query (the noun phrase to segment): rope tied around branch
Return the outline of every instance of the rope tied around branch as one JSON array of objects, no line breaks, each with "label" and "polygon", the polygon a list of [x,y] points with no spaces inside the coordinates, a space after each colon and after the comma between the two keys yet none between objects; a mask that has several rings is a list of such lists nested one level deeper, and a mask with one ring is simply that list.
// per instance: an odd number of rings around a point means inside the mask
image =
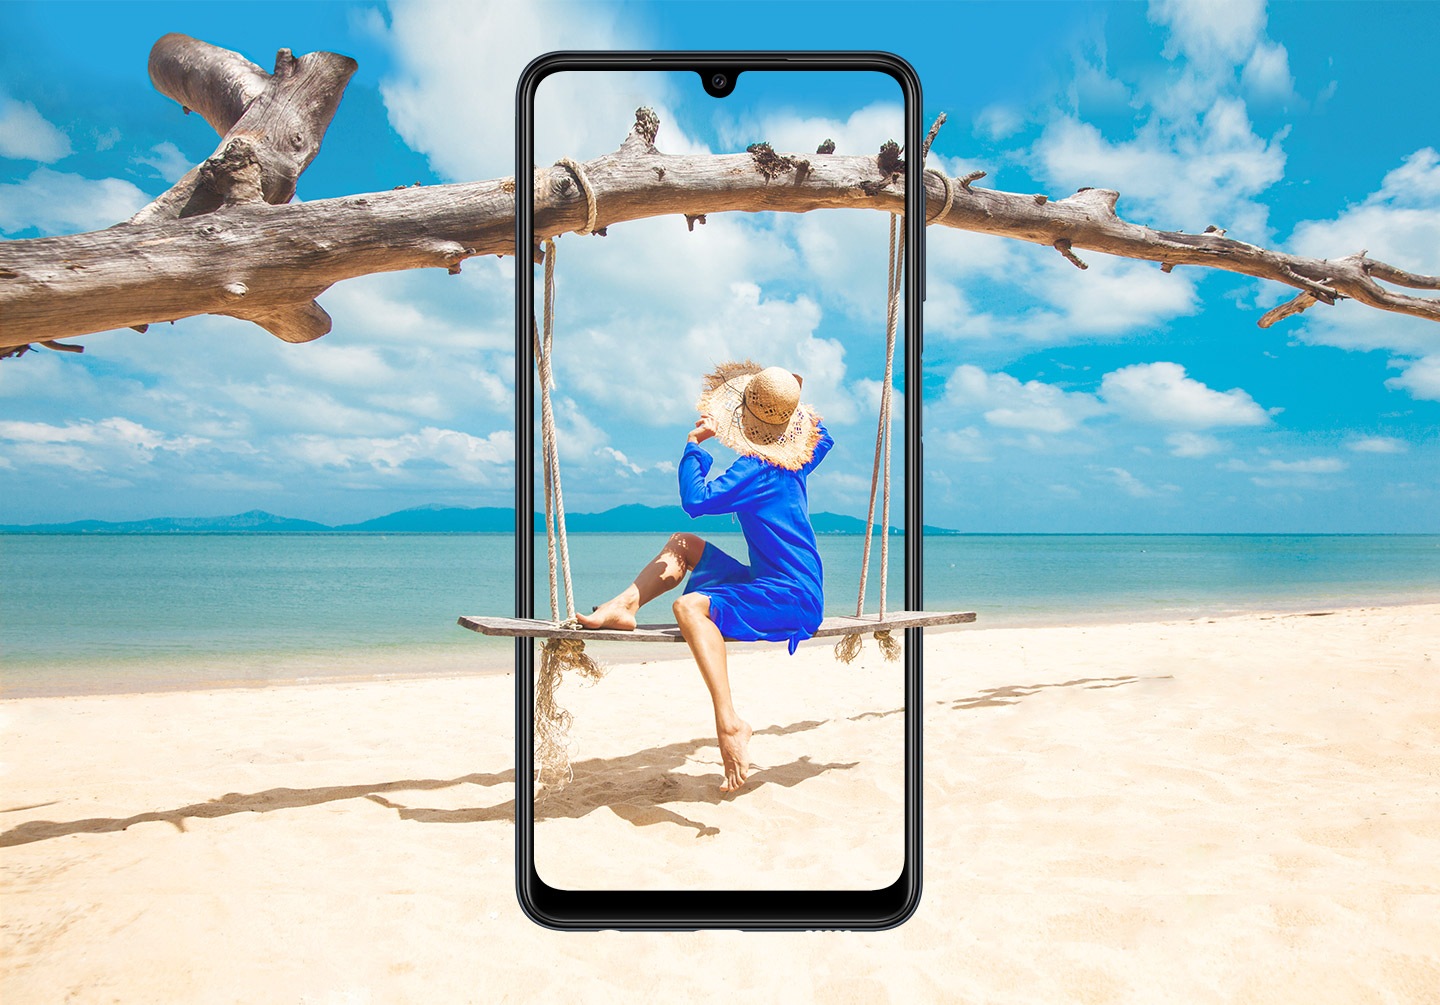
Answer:
[{"label": "rope tied around branch", "polygon": [[927,221],[927,225],[939,222],[946,218],[952,207],[954,194],[952,182],[944,172],[936,169],[925,168],[925,172],[937,176],[942,183],[945,194],[944,201],[941,211],[935,216]]},{"label": "rope tied around branch", "polygon": [[595,193],[591,183],[582,165],[578,162],[568,157],[563,157],[555,162],[556,166],[564,167],[573,175],[580,189],[586,200],[587,208],[587,221],[583,229],[579,229],[574,232],[584,235],[595,233],[598,211],[598,205]]},{"label": "rope tied around branch", "polygon": [[[951,181],[943,170],[931,169],[926,167],[925,172],[938,176],[943,186],[945,195],[942,209],[936,216],[926,221],[927,225],[941,221],[948,215],[953,204],[953,189]],[[933,122],[923,143],[922,150],[922,166],[926,159],[941,127],[947,122],[947,113],[941,112]]]}]

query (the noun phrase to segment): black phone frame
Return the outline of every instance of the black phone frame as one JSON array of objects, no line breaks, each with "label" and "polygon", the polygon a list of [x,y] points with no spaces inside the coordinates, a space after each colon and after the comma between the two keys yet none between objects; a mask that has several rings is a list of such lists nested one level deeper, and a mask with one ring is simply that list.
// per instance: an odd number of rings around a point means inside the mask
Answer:
[{"label": "black phone frame", "polygon": [[[881,930],[901,924],[919,907],[922,869],[921,630],[905,630],[905,863],[895,883],[879,890],[563,890],[541,881],[534,865],[533,713],[534,691],[534,639],[517,638],[515,656],[516,707],[515,812],[517,897],[524,912],[539,925],[559,930],[693,930],[700,929],[805,930],[826,929]],[[921,85],[915,70],[901,57],[882,51],[557,51],[537,57],[522,73],[516,91],[516,250],[534,246],[533,112],[535,92],[543,78],[563,70],[678,70],[742,72],[749,70],[873,70],[894,77],[904,93],[905,219],[924,221],[923,164],[915,152],[921,150]],[[528,253],[516,256],[515,369],[516,404],[515,513],[516,618],[534,617],[534,357],[531,332],[534,315],[534,272]],[[922,610],[921,378],[924,226],[905,227],[905,432],[903,450],[905,497],[905,607]]]}]

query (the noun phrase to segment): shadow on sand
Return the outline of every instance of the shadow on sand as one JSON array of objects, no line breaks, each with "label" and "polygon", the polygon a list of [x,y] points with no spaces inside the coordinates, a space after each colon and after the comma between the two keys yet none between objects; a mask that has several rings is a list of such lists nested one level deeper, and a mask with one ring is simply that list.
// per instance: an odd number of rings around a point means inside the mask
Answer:
[{"label": "shadow on sand", "polygon": [[[690,803],[717,804],[727,797],[719,793],[720,764],[713,737],[700,737],[612,758],[597,758],[574,763],[575,780],[561,791],[542,795],[536,803],[536,819],[579,818],[603,806],[636,826],[670,823],[695,829],[698,837],[718,833],[717,829],[690,819],[659,804]],[[59,822],[32,820],[0,833],[0,847],[11,847],[78,833],[111,833],[142,823],[165,822],[184,833],[187,820],[219,818],[239,813],[263,813],[362,798],[396,811],[401,819],[432,823],[512,822],[515,804],[513,798],[493,805],[453,810],[411,807],[387,798],[387,794],[444,789],[468,783],[485,787],[514,784],[514,770],[490,773],[473,773],[449,779],[406,779],[364,784],[307,788],[276,788],[250,793],[233,793],[172,809],[145,812],[126,817],[101,817]],[[858,763],[829,763],[803,758],[777,766],[754,765],[746,792],[768,785],[792,787],[830,770],[848,770]],[[717,769],[714,774],[697,776],[675,771],[708,746]],[[810,720],[756,730],[756,735],[783,735],[819,728],[824,721]]]},{"label": "shadow on sand", "polygon": [[1008,686],[983,690],[975,696],[940,703],[956,710],[1015,705],[1023,698],[1046,689],[1080,687],[1088,690],[1109,689],[1137,683],[1143,680],[1173,680],[1173,674],[1143,677],[1128,675],[1119,677],[1099,678],[1082,678],[1061,682]]},{"label": "shadow on sand", "polygon": [[[669,807],[678,804],[718,804],[734,797],[719,792],[720,762],[713,736],[707,736],[642,750],[621,757],[591,759],[574,763],[574,780],[561,791],[542,794],[536,801],[536,820],[580,818],[604,806],[636,827],[670,824],[694,829],[698,838],[719,833],[719,828],[689,818]],[[469,784],[485,787],[514,784],[514,770],[490,773],[472,773],[449,779],[408,779],[365,784],[303,788],[275,788],[252,793],[229,793],[208,801],[120,818],[93,818],[59,822],[32,820],[0,833],[0,847],[12,847],[78,833],[114,833],[140,823],[167,822],[183,833],[187,819],[214,819],[244,812],[262,813],[361,798],[396,811],[400,819],[431,823],[512,822],[515,808],[514,798],[492,805],[460,809],[411,807],[387,798],[387,794],[444,789]],[[1123,676],[993,688],[967,698],[934,702],[954,710],[1007,706],[1043,689],[1065,687],[1112,688],[1165,677]],[[781,765],[754,765],[742,795],[771,784],[791,788],[827,772],[850,770],[859,762],[818,762],[802,757]],[[789,735],[821,728],[830,720],[806,720],[757,730],[754,735]],[[697,760],[696,754],[709,748],[703,763],[715,765],[714,774],[694,775],[677,769]],[[851,721],[886,717],[904,712],[903,708],[850,715]],[[54,804],[43,803],[13,811]]]}]

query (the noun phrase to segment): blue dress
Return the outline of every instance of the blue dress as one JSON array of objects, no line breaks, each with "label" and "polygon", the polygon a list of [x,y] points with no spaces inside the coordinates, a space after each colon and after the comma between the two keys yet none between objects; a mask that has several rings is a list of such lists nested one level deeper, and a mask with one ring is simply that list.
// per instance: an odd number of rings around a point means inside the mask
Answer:
[{"label": "blue dress", "polygon": [[678,468],[681,506],[689,516],[735,513],[748,546],[750,565],[743,564],[708,540],[683,592],[699,592],[710,598],[710,617],[728,640],[788,641],[792,655],[800,641],[812,637],[823,619],[824,604],[821,562],[809,517],[806,478],[834,444],[824,426],[809,462],[794,472],[749,455],[742,455],[722,474],[707,483],[705,479],[714,458],[697,444],[687,443]]}]

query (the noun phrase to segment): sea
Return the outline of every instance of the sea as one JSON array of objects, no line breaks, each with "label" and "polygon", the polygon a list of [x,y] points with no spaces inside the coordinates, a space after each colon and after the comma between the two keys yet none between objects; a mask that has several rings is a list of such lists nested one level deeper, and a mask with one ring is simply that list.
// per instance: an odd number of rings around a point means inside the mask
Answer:
[{"label": "sea", "polygon": [[[377,533],[178,534],[143,535],[0,535],[0,698],[505,672],[513,661],[513,641],[480,636],[457,625],[459,615],[514,613],[513,540],[509,534]],[[1302,611],[1440,601],[1440,535],[927,535],[922,580],[925,609],[976,611],[974,628],[1210,617],[1257,610]],[[576,605],[583,611],[618,592],[664,540],[664,534],[588,533],[569,535]],[[826,575],[827,613],[854,613],[864,537],[826,534],[819,539]],[[903,608],[903,557],[899,538],[891,538],[887,606]],[[550,611],[542,537],[537,546],[535,610],[544,616]],[[879,608],[879,539],[873,543],[866,609]],[[641,621],[670,621],[669,601],[663,598],[642,610]],[[737,535],[716,534],[709,540],[742,559],[745,542]],[[633,645],[635,658],[654,658],[659,645]]]}]

